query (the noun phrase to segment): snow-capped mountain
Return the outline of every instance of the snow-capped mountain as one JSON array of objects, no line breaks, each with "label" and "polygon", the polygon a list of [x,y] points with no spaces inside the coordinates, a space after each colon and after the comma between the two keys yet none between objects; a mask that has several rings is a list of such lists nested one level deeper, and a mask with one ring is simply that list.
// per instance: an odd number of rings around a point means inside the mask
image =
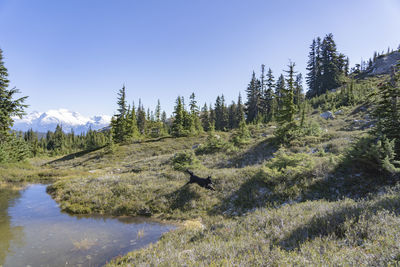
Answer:
[{"label": "snow-capped mountain", "polygon": [[56,110],[50,110],[46,112],[39,112],[35,111],[29,114],[25,115],[22,119],[14,118],[14,124],[13,129],[20,131],[26,131],[32,128],[34,131],[41,132],[54,131],[57,125],[57,124],[61,125],[64,132],[69,132],[73,129],[76,134],[88,131],[89,129],[96,130],[109,126],[111,120],[111,116],[107,115],[102,115],[90,117],[86,117],[82,115],[77,112],[73,112],[66,109],[60,109]]}]

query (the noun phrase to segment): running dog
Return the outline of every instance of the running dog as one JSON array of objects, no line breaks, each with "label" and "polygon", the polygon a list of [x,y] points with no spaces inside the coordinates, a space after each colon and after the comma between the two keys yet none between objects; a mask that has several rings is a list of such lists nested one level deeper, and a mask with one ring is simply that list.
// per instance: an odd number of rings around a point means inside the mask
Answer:
[{"label": "running dog", "polygon": [[210,190],[216,191],[215,190],[211,185],[212,185],[211,176],[208,176],[208,178],[201,178],[193,174],[194,173],[186,169],[186,172],[190,174],[190,181],[186,184],[196,183],[200,186]]}]

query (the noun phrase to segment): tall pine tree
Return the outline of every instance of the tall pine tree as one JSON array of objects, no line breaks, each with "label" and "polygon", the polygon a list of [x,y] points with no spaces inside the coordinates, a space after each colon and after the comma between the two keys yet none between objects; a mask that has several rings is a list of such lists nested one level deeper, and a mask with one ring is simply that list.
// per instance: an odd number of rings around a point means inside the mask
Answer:
[{"label": "tall pine tree", "polygon": [[247,100],[245,106],[247,122],[252,123],[256,121],[259,115],[259,111],[261,94],[260,95],[261,82],[256,78],[255,73],[254,71],[253,71],[251,80],[246,90],[247,96]]},{"label": "tall pine tree", "polygon": [[13,121],[12,117],[17,116],[21,117],[25,114],[24,109],[28,105],[23,104],[27,97],[27,96],[15,99],[13,99],[15,95],[20,92],[17,88],[8,89],[9,82],[8,77],[8,73],[7,69],[4,65],[3,58],[3,52],[0,48],[0,142],[5,141],[9,135],[10,130],[13,125]]}]

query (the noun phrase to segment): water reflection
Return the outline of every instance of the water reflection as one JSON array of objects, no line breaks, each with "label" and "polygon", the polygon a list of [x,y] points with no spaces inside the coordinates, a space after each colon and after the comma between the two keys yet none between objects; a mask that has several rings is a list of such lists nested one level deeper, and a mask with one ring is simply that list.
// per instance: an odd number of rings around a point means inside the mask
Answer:
[{"label": "water reflection", "polygon": [[17,226],[11,226],[11,219],[7,211],[9,206],[13,205],[15,200],[21,195],[18,189],[11,186],[5,186],[0,185],[0,266],[4,264],[5,258],[7,254],[12,253],[10,249],[11,246],[23,246],[23,227]]},{"label": "water reflection", "polygon": [[114,257],[144,246],[159,239],[162,234],[174,227],[149,221],[143,218],[110,218],[99,216],[73,216],[60,212],[58,205],[45,191],[46,185],[31,185],[19,194],[15,189],[6,195],[1,193],[0,222],[0,265],[9,266],[62,266],[66,265],[99,266],[105,263]]}]

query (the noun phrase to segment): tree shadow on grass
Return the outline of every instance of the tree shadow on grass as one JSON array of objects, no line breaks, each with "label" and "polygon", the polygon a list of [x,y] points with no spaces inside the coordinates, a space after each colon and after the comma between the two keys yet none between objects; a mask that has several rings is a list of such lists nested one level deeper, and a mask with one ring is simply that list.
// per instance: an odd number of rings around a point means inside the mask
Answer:
[{"label": "tree shadow on grass", "polygon": [[235,215],[241,215],[251,210],[256,208],[265,207],[267,203],[272,203],[274,199],[279,199],[283,197],[283,195],[279,193],[278,194],[274,193],[274,185],[265,182],[265,173],[261,170],[251,177],[245,182],[236,190],[221,200],[221,204],[213,208],[209,213],[210,215],[214,215],[222,213],[228,216]]},{"label": "tree shadow on grass", "polygon": [[399,174],[393,174],[383,170],[375,157],[369,158],[368,153],[363,151],[368,148],[371,144],[360,138],[347,152],[344,157],[335,167],[332,171],[328,173],[321,179],[317,180],[303,191],[304,199],[309,200],[319,199],[336,200],[341,199],[345,197],[357,200],[378,192],[385,186],[392,186],[399,182]]},{"label": "tree shadow on grass", "polygon": [[49,165],[66,161],[73,160],[73,159],[81,157],[89,153],[100,150],[100,149],[104,148],[104,146],[93,149],[85,150],[70,154],[67,155],[55,160],[48,162],[43,165],[45,165],[49,164]]},{"label": "tree shadow on grass", "polygon": [[252,146],[246,151],[234,156],[227,160],[222,162],[219,162],[216,167],[219,168],[233,168],[231,167],[242,168],[248,166],[259,164],[271,158],[273,154],[277,151],[277,146],[274,138],[269,138],[256,144]]},{"label": "tree shadow on grass", "polygon": [[318,237],[325,237],[333,235],[337,238],[344,238],[346,235],[346,227],[345,225],[346,221],[351,220],[352,225],[353,224],[358,222],[362,214],[367,214],[371,216],[381,210],[386,210],[395,214],[400,215],[400,195],[388,198],[383,198],[375,202],[371,205],[356,204],[353,206],[342,207],[337,210],[333,210],[322,215],[320,214],[314,216],[308,221],[303,224],[299,227],[290,232],[291,233],[279,242],[280,247],[288,251],[299,249],[304,242],[312,240]]},{"label": "tree shadow on grass", "polygon": [[145,140],[145,141],[142,142],[144,143],[150,143],[157,142],[167,139],[171,139],[174,137],[170,136],[165,136],[161,137],[155,138]]},{"label": "tree shadow on grass", "polygon": [[192,209],[193,208],[189,205],[192,200],[196,200],[200,199],[201,196],[194,190],[193,189],[191,185],[184,185],[184,186],[167,195],[166,197],[169,201],[171,203],[169,207],[173,210],[180,209],[178,210],[184,211]]},{"label": "tree shadow on grass", "polygon": [[[349,198],[354,200],[358,200],[378,193],[383,187],[392,186],[399,182],[398,177],[383,172],[374,167],[374,165],[354,160],[354,156],[350,151],[333,169],[324,165],[328,162],[314,168],[322,168],[321,170],[315,169],[293,176],[284,173],[273,177],[269,176],[267,172],[262,169],[252,177],[250,177],[237,189],[221,200],[221,205],[214,208],[213,212],[222,212],[228,215],[239,215],[256,208],[270,206],[276,207],[286,203],[300,202],[318,200],[336,201],[345,198]],[[324,168],[328,170],[323,174]]]}]

